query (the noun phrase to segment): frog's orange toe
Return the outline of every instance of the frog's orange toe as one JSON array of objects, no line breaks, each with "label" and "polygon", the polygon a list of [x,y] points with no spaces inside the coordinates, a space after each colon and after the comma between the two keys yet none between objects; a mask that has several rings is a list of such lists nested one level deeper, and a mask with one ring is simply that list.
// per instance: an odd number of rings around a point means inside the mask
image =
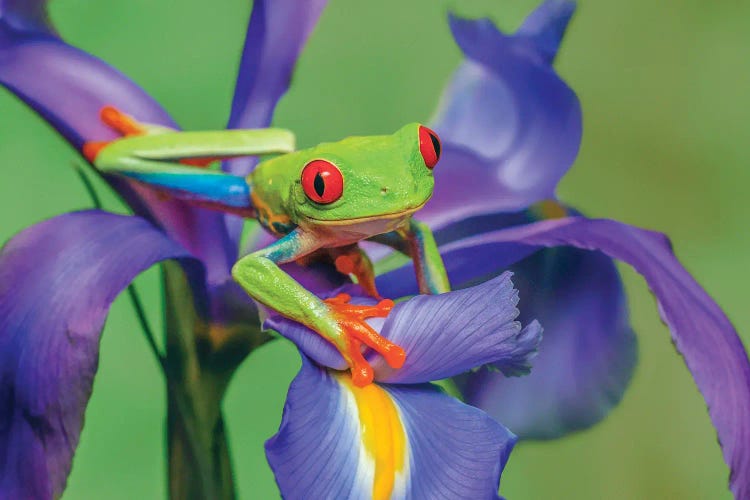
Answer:
[{"label": "frog's orange toe", "polygon": [[394,306],[394,301],[387,299],[382,300],[376,305],[364,305],[350,304],[351,297],[346,294],[341,294],[333,298],[324,300],[336,318],[342,333],[346,338],[347,351],[342,353],[350,365],[353,381],[358,387],[371,383],[374,375],[372,368],[362,355],[360,346],[364,344],[375,351],[383,357],[388,365],[396,369],[402,367],[406,358],[406,353],[402,348],[377,333],[364,319],[374,317],[386,317]]},{"label": "frog's orange toe", "polygon": [[115,107],[110,105],[107,105],[100,109],[100,119],[106,125],[124,136],[141,135],[145,134],[145,129],[137,122],[132,118]]},{"label": "frog's orange toe", "polygon": [[374,371],[370,364],[364,358],[361,351],[361,343],[353,338],[349,343],[348,357],[351,361],[351,375],[353,384],[358,387],[363,387],[369,385],[374,380]]},{"label": "frog's orange toe", "polygon": [[403,348],[395,344],[391,343],[389,348],[387,352],[381,354],[384,358],[388,364],[390,366],[395,369],[399,369],[404,365],[406,358],[406,354]]}]

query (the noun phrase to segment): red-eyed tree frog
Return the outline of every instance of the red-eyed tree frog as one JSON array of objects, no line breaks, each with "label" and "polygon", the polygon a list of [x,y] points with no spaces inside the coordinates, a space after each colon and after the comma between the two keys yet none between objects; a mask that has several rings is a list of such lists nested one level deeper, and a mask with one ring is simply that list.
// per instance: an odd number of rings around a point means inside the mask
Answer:
[{"label": "red-eyed tree frog", "polygon": [[[382,337],[364,321],[368,318],[387,316],[394,303],[384,298],[375,306],[353,305],[345,294],[323,301],[281,270],[280,264],[307,259],[328,259],[344,274],[353,275],[366,292],[378,299],[371,261],[357,244],[364,239],[382,243],[410,256],[414,261],[420,292],[435,294],[449,291],[449,280],[429,227],[411,218],[431,197],[434,184],[433,170],[439,159],[441,150],[439,138],[431,129],[417,123],[406,125],[391,136],[353,137],[294,152],[294,137],[288,130],[272,129],[184,132],[141,123],[110,106],[101,111],[102,121],[125,137],[110,142],[86,143],[83,154],[102,172],[120,175],[148,185],[170,196],[206,207],[257,218],[260,224],[279,238],[274,244],[243,257],[233,266],[232,275],[252,299],[312,329],[334,345],[350,367],[354,385],[365,386],[373,380],[373,370],[362,354],[363,344],[379,353],[393,369],[401,367],[406,359],[403,349]],[[246,178],[203,168],[214,160],[241,156],[277,154],[261,162]]]}]

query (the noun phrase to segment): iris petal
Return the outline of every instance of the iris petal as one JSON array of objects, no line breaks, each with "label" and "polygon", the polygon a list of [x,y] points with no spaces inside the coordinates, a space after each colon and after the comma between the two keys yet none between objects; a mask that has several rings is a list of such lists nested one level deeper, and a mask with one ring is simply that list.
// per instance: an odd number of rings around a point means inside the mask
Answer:
[{"label": "iris petal", "polygon": [[99,338],[110,304],[135,276],[157,262],[167,259],[183,259],[186,267],[195,271],[194,280],[202,280],[202,268],[180,247],[143,219],[94,211],[61,215],[28,228],[9,241],[0,252],[0,498],[57,498],[64,488],[83,423],[84,411],[90,396],[98,361]]},{"label": "iris petal", "polygon": [[[456,72],[441,100],[434,126],[444,144],[444,155],[435,171],[435,191],[432,200],[418,216],[434,228],[472,214],[519,210],[543,199],[553,197],[556,186],[576,158],[581,138],[581,109],[576,95],[560,78],[551,66],[552,58],[572,12],[569,2],[551,2],[541,5],[516,35],[504,35],[488,20],[467,20],[452,16],[450,22],[454,37],[467,59]],[[467,167],[471,170],[458,184],[450,180],[464,172]],[[461,183],[460,193],[471,192],[472,196],[457,196],[454,191]]]},{"label": "iris petal", "polygon": [[664,235],[631,226],[613,220],[566,217],[497,231],[448,244],[443,249],[446,260],[450,260],[452,253],[471,248],[481,248],[483,252],[504,252],[503,248],[510,245],[516,248],[520,245],[532,248],[566,246],[599,251],[632,265],[646,280],[657,300],[662,319],[669,326],[674,344],[683,357],[709,409],[709,413],[723,449],[724,458],[731,470],[730,487],[738,499],[750,496],[750,450],[744,445],[750,441],[750,363],[744,347],[732,324],[721,309],[684,268],[673,254],[670,243]]},{"label": "iris petal", "polygon": [[473,287],[439,295],[420,295],[396,306],[383,325],[382,334],[405,349],[407,356],[404,366],[397,370],[390,369],[380,356],[372,359],[376,380],[389,383],[418,383],[441,379],[464,372],[491,362],[508,375],[516,375],[528,372],[530,361],[535,355],[542,333],[539,324],[534,321],[524,330],[516,319],[519,313],[517,307],[518,293],[512,285],[510,272]]},{"label": "iris petal", "polygon": [[[228,128],[262,128],[270,125],[276,105],[288,89],[297,59],[327,2],[323,0],[258,0],[253,3],[253,9],[246,36],[245,44],[239,69]],[[224,169],[234,174],[245,176],[251,171],[257,161],[252,158],[241,158],[225,162]]]},{"label": "iris petal", "polygon": [[302,368],[290,387],[279,432],[266,443],[267,456],[283,498],[495,498],[501,473],[515,440],[512,434],[481,411],[461,403],[429,385],[403,386],[397,387],[373,384],[365,388],[354,388],[345,376],[333,374],[315,365],[303,356]]},{"label": "iris petal", "polygon": [[[369,322],[382,335],[405,349],[407,356],[405,364],[398,370],[391,369],[379,355],[370,352],[365,355],[374,369],[376,381],[391,383],[421,383],[456,375],[487,363],[495,363],[499,369],[510,375],[526,374],[541,338],[542,331],[538,323],[532,322],[524,329],[516,319],[519,313],[516,307],[518,297],[508,273],[480,285],[435,296],[427,295],[417,296],[397,305],[385,320],[375,318]],[[294,342],[302,352],[320,364],[338,370],[343,370],[347,366],[336,349],[319,335],[301,324],[273,314],[265,323],[265,327],[273,329]],[[353,295],[353,302],[374,304],[374,300],[367,297],[357,288],[350,287],[343,290]]]},{"label": "iris petal", "polygon": [[612,259],[600,253],[568,248],[543,249],[513,267],[523,307],[519,319],[537,318],[544,325],[545,333],[532,372],[527,376],[513,379],[504,377],[499,373],[485,370],[461,376],[457,382],[467,402],[481,408],[506,425],[522,439],[545,439],[558,437],[568,432],[588,427],[603,419],[620,400],[630,381],[637,360],[636,339],[628,320],[628,312],[623,287]]}]

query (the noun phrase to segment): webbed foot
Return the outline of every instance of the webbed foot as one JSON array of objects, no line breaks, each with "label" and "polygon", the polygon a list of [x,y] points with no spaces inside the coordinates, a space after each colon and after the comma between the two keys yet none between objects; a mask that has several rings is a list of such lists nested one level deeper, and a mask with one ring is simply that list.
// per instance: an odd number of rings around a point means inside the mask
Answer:
[{"label": "webbed foot", "polygon": [[394,305],[393,300],[385,299],[373,306],[350,304],[351,297],[347,294],[340,294],[324,301],[332,312],[341,330],[343,345],[342,353],[350,366],[353,383],[360,388],[373,382],[374,371],[362,354],[361,348],[363,344],[380,354],[391,367],[397,369],[404,365],[406,356],[405,351],[399,346],[386,339],[379,334],[363,320],[374,317],[387,317]]}]

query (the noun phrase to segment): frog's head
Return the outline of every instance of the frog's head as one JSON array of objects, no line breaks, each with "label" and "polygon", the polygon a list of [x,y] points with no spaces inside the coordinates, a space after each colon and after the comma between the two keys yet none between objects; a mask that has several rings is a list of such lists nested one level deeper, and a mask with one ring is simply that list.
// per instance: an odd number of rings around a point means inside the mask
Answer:
[{"label": "frog's head", "polygon": [[291,196],[294,201],[294,209],[298,220],[317,225],[339,226],[369,221],[403,220],[424,205],[432,195],[434,185],[433,170],[439,158],[441,147],[437,135],[427,127],[414,123],[405,126],[391,136],[351,137],[335,143],[325,143],[311,149],[299,152],[301,168]]}]

